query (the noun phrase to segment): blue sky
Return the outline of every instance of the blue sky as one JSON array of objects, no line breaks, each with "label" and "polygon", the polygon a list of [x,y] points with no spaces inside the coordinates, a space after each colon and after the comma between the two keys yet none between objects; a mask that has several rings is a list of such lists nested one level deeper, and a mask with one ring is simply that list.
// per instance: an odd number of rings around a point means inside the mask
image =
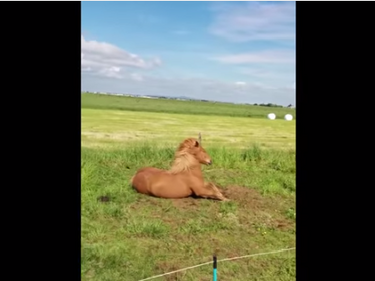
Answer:
[{"label": "blue sky", "polygon": [[163,2],[155,1],[143,2],[129,1],[109,2],[99,1],[97,2],[82,2],[82,35],[81,39],[82,49],[82,90],[140,94],[179,96],[242,103],[260,103],[295,104],[295,2],[227,2],[171,1]]}]

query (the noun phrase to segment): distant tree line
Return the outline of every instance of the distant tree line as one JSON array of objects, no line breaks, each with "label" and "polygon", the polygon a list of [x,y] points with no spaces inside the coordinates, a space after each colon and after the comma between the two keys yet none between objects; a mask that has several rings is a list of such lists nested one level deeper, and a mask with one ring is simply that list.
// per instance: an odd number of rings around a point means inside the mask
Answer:
[{"label": "distant tree line", "polygon": [[284,107],[281,105],[279,105],[271,103],[264,104],[264,103],[259,104],[255,103],[252,105],[257,106],[272,107]]}]

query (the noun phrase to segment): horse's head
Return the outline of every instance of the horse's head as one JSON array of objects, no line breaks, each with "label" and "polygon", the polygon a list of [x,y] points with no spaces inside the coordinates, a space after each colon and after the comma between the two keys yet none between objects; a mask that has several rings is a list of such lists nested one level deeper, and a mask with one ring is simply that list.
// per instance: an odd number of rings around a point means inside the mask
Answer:
[{"label": "horse's head", "polygon": [[212,163],[211,157],[209,155],[201,145],[201,142],[194,138],[188,138],[181,143],[178,150],[180,152],[185,152],[193,156],[199,163],[207,165],[211,165]]}]

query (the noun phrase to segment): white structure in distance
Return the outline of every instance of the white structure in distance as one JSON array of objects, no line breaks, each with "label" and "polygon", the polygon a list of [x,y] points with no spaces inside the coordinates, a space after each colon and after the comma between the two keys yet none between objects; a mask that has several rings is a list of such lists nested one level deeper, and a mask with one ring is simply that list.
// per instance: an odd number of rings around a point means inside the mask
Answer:
[{"label": "white structure in distance", "polygon": [[285,120],[290,121],[294,118],[293,117],[291,114],[286,114],[284,117]]},{"label": "white structure in distance", "polygon": [[268,119],[273,120],[277,117],[276,116],[274,113],[270,113],[267,115]]}]

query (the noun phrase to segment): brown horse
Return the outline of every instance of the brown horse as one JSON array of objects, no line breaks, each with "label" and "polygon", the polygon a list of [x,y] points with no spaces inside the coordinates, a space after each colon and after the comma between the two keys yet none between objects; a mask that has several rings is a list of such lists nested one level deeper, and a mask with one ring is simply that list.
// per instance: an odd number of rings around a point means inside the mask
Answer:
[{"label": "brown horse", "polygon": [[201,166],[202,164],[211,165],[212,163],[210,156],[201,145],[201,141],[193,138],[188,138],[180,144],[175,154],[175,158],[172,166],[170,170],[163,170],[152,167],[145,167],[138,170],[136,174],[132,177],[131,182],[132,187],[140,193],[156,197],[165,198],[185,198],[190,196],[194,196],[205,198],[216,199],[224,201],[228,201],[218,189],[215,184],[204,181]]}]

